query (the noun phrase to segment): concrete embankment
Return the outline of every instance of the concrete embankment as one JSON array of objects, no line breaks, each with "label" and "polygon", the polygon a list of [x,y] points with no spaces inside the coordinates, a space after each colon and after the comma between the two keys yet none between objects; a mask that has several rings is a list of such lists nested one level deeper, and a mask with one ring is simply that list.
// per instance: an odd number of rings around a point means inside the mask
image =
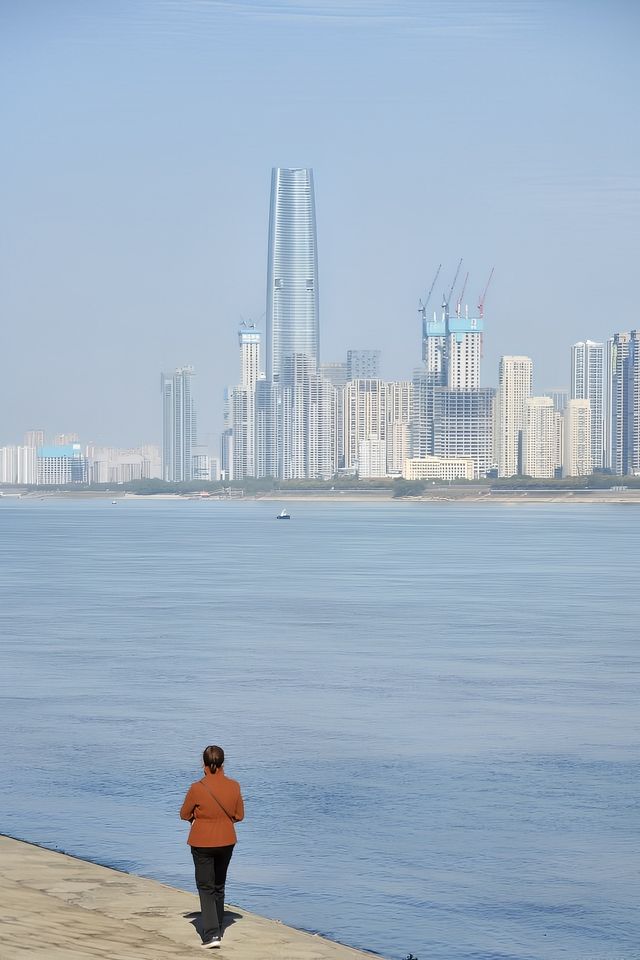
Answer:
[{"label": "concrete embankment", "polygon": [[167,886],[0,835],[0,957],[4,960],[31,958],[45,960],[164,960],[179,960],[195,956],[223,956],[235,960],[372,960],[373,956],[249,913],[237,907],[229,907],[230,915],[221,950],[203,951],[197,929],[198,896]]}]

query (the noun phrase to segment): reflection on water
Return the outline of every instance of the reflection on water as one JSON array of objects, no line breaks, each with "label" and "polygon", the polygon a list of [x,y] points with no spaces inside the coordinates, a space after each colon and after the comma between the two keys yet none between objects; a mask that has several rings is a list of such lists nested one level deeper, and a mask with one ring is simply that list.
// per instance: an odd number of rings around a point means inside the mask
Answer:
[{"label": "reflection on water", "polygon": [[637,726],[638,635],[637,548],[640,512],[608,506],[386,505],[298,504],[290,524],[275,523],[277,505],[254,503],[25,501],[0,504],[2,780],[0,784],[0,831],[192,889],[191,868],[177,811],[185,788],[198,774],[199,752],[208,741],[223,743],[230,773],[243,783],[248,809],[230,874],[228,896],[245,907],[398,959],[411,951],[423,960],[618,960],[638,957]]}]

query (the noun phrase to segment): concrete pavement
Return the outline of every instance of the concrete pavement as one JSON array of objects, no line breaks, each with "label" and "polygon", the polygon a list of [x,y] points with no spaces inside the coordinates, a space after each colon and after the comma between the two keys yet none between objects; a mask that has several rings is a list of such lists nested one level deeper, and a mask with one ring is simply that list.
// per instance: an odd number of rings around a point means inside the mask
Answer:
[{"label": "concrete pavement", "polygon": [[94,960],[99,957],[111,960],[182,960],[196,956],[224,957],[235,960],[372,960],[373,956],[232,907],[233,923],[226,929],[221,949],[207,951],[200,949],[200,938],[194,927],[194,913],[199,910],[198,896],[159,883],[114,870],[0,835],[0,957],[4,960]]}]

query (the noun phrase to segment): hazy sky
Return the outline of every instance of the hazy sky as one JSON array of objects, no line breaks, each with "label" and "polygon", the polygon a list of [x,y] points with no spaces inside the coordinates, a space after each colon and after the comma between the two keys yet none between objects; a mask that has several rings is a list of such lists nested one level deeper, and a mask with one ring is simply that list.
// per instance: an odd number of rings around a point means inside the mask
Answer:
[{"label": "hazy sky", "polygon": [[464,256],[472,304],[495,263],[495,276],[487,300],[483,381],[494,385],[501,353],[531,354],[538,390],[568,383],[569,345],[579,338],[598,339],[638,324],[639,176],[640,4],[626,0],[166,0],[0,0],[0,69],[3,145],[0,157],[0,308],[1,314],[0,443],[15,442],[26,429],[81,433],[82,439],[125,445],[160,438],[159,372],[189,361],[195,364],[200,434],[220,429],[222,388],[239,378],[236,331],[240,319],[264,317],[270,167],[313,166],[315,174],[318,226],[322,360],[342,359],[348,348],[381,348],[384,376],[408,378],[421,357],[417,299],[427,291],[439,262],[447,279]]}]

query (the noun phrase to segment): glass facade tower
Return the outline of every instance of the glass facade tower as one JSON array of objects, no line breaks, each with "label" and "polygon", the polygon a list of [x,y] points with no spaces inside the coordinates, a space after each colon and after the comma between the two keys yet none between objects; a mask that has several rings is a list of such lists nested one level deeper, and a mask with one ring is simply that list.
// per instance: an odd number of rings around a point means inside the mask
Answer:
[{"label": "glass facade tower", "polygon": [[295,355],[307,357],[313,370],[317,372],[319,357],[319,324],[317,246],[313,171],[309,169],[274,168],[272,172],[269,231],[266,321],[266,374],[269,381],[279,383],[282,378],[285,359]]}]

